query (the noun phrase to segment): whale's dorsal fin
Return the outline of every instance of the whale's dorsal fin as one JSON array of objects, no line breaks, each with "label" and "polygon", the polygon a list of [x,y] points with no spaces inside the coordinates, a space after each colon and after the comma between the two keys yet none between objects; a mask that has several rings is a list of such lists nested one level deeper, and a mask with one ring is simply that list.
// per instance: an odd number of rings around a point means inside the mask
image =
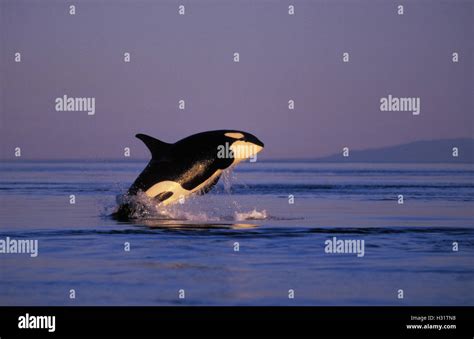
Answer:
[{"label": "whale's dorsal fin", "polygon": [[150,136],[143,134],[138,134],[135,136],[139,139],[144,142],[144,143],[150,151],[153,158],[157,159],[158,158],[164,153],[168,150],[171,145],[171,144],[164,142]]}]

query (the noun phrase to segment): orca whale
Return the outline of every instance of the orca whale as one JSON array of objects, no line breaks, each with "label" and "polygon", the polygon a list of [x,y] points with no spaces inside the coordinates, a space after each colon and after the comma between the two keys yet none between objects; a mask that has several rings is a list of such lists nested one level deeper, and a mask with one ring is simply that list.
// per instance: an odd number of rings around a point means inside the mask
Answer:
[{"label": "orca whale", "polygon": [[[151,154],[151,160],[127,191],[126,197],[135,196],[142,192],[150,199],[158,205],[165,205],[172,204],[192,194],[204,194],[210,191],[217,183],[223,171],[228,168],[235,165],[243,160],[253,157],[263,149],[264,145],[258,138],[247,132],[232,130],[218,130],[199,133],[185,138],[173,144],[164,142],[144,134],[135,135],[147,146]],[[120,218],[128,218],[138,208],[126,202],[121,204],[114,216]]]}]

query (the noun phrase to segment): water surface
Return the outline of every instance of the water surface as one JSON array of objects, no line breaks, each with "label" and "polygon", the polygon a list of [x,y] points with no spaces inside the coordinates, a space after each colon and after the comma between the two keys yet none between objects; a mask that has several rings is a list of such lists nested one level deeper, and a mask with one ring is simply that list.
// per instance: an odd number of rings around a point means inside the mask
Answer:
[{"label": "water surface", "polygon": [[[35,258],[18,254],[0,254],[0,305],[474,305],[474,230],[473,226],[474,172],[472,165],[420,164],[327,164],[299,161],[259,162],[241,164],[208,195],[186,200],[185,204],[169,209],[166,215],[130,222],[118,222],[109,217],[116,206],[116,196],[124,192],[144,167],[146,162],[109,161],[105,162],[5,162],[0,165],[0,238],[35,239],[39,240],[39,255]],[[324,253],[325,241],[334,237],[341,239],[364,239],[366,255]],[[76,290],[76,300],[69,299],[70,289]],[[398,194],[404,194],[404,204],[397,204]],[[179,289],[185,290],[185,299],[178,299]],[[288,299],[289,289],[295,290],[295,299]],[[404,290],[404,299],[397,299],[398,289]],[[130,243],[130,252],[124,251],[124,243]],[[70,195],[75,195],[76,203],[70,205]],[[458,243],[459,251],[453,251],[453,241]],[[240,250],[234,251],[237,242]]]}]

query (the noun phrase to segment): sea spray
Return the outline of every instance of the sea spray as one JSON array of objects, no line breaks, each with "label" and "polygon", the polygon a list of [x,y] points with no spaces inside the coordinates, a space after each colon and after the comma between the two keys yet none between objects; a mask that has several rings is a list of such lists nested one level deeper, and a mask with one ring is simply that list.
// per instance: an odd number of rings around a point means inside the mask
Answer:
[{"label": "sea spray", "polygon": [[[226,222],[251,220],[264,220],[268,218],[268,214],[266,210],[259,210],[255,208],[247,210],[241,207],[239,203],[235,199],[231,199],[231,196],[211,195],[187,198],[184,204],[176,204],[165,206],[157,204],[142,192],[136,195],[131,196],[125,195],[117,196],[117,203],[123,207],[125,203],[127,207],[128,220],[145,220],[149,219],[158,220],[173,220],[180,221],[209,222],[228,221]],[[120,219],[120,215],[113,213],[113,217]]]},{"label": "sea spray", "polygon": [[263,220],[268,218],[267,211],[263,210],[260,211],[255,208],[248,210],[243,209],[239,202],[235,200],[231,193],[232,184],[237,178],[233,171],[232,167],[223,172],[221,179],[221,186],[226,194],[209,194],[204,196],[192,195],[188,197],[181,203],[177,203],[166,206],[158,203],[144,192],[140,191],[136,194],[130,195],[126,193],[116,196],[116,203],[120,206],[112,216],[120,220],[170,220],[200,222],[205,222],[257,220]]},{"label": "sea spray", "polygon": [[255,209],[251,210],[253,211],[245,212],[234,212],[234,218],[236,221],[255,220],[264,220],[268,218],[268,216],[266,210],[258,211]]}]

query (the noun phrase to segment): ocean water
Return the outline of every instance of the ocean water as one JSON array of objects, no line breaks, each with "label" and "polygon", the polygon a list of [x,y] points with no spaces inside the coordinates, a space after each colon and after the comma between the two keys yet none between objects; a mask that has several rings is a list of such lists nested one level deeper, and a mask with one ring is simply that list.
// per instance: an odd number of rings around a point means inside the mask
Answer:
[{"label": "ocean water", "polygon": [[[116,207],[116,197],[123,193],[146,165],[145,161],[86,162],[2,162],[0,166],[0,239],[38,239],[39,253],[36,258],[25,254],[0,254],[0,305],[474,305],[474,165],[448,164],[328,164],[297,161],[243,163],[227,174],[210,194],[187,199],[185,204],[168,208],[159,214],[128,222],[117,222],[110,216]],[[326,254],[325,241],[333,238],[345,240],[364,240],[364,257],[352,253]],[[404,204],[398,204],[398,194],[404,194]],[[75,289],[75,299],[69,299],[71,289]],[[75,195],[75,204],[70,204],[70,195]],[[179,299],[179,290],[184,290],[184,299]],[[125,242],[130,244],[130,251],[124,251]],[[458,251],[453,251],[453,242],[458,243]],[[294,299],[288,297],[290,288],[294,293]],[[403,299],[399,299],[399,290],[403,290]]]}]

